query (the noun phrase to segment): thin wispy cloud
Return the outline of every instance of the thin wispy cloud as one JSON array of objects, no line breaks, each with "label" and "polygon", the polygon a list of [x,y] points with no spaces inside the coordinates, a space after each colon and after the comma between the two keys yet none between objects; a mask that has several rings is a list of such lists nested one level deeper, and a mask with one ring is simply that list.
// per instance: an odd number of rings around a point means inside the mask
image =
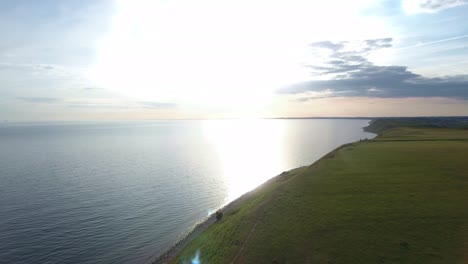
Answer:
[{"label": "thin wispy cloud", "polygon": [[94,87],[85,87],[81,89],[84,91],[92,91],[97,90],[101,90],[104,88]]},{"label": "thin wispy cloud", "polygon": [[402,5],[405,11],[410,14],[425,13],[434,13],[442,10],[451,8],[463,5],[468,4],[468,0],[403,0]]},{"label": "thin wispy cloud", "polygon": [[102,102],[90,100],[91,101],[78,101],[68,100],[68,102],[63,106],[71,108],[92,109],[156,109],[154,110],[171,109],[177,107],[177,104],[171,103],[152,102],[130,101],[116,101]]},{"label": "thin wispy cloud", "polygon": [[33,104],[47,104],[51,105],[54,104],[58,106],[76,108],[91,109],[95,108],[99,109],[106,108],[133,109],[171,109],[177,107],[177,104],[173,103],[160,102],[148,101],[130,101],[126,100],[104,99],[82,98],[63,98],[41,97],[18,97],[15,99],[23,102]]},{"label": "thin wispy cloud", "polygon": [[159,109],[175,108],[178,105],[174,103],[152,102],[150,101],[145,101],[143,102],[137,102],[137,103],[146,108]]},{"label": "thin wispy cloud", "polygon": [[63,98],[59,98],[43,97],[19,97],[15,99],[29,103],[45,103],[49,104],[54,103],[63,102]]},{"label": "thin wispy cloud", "polygon": [[461,39],[468,38],[468,35],[462,35],[460,36],[459,36],[448,38],[438,40],[434,41],[426,42],[414,45],[398,48],[395,50],[403,50],[408,49],[421,47],[430,45],[437,44],[445,42],[457,40]]}]

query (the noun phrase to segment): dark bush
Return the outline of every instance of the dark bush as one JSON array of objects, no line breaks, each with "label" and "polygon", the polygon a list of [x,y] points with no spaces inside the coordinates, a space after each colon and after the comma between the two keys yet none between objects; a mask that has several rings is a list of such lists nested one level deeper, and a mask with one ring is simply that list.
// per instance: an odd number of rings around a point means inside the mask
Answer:
[{"label": "dark bush", "polygon": [[219,209],[216,213],[216,220],[218,221],[222,219],[223,215],[223,214]]}]

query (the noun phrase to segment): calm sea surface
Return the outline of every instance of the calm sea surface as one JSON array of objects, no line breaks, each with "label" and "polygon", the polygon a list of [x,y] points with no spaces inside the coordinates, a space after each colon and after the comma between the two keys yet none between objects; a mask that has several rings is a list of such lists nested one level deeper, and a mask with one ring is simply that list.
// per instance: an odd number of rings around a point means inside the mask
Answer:
[{"label": "calm sea surface", "polygon": [[285,170],[311,163],[341,144],[374,136],[361,130],[369,120],[212,120],[208,121],[165,121],[110,123],[49,124],[0,124],[0,263],[142,263],[167,249],[192,227],[216,209]]}]

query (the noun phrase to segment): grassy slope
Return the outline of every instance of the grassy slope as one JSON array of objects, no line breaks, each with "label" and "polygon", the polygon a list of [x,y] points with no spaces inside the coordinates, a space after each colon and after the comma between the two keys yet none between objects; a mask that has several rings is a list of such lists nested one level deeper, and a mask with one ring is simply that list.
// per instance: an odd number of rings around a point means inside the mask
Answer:
[{"label": "grassy slope", "polygon": [[312,165],[291,171],[287,177],[280,177],[264,185],[236,209],[208,229],[188,245],[174,263],[184,263],[195,255],[196,249],[201,250],[201,263],[307,263],[468,263],[468,139],[468,130],[400,128],[388,131],[377,139],[348,145],[328,155]]}]

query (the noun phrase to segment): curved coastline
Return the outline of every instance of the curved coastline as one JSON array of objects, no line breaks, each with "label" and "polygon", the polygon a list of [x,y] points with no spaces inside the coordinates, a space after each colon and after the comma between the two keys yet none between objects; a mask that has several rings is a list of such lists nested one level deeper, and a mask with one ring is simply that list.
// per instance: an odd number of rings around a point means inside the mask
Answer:
[{"label": "curved coastline", "polygon": [[[172,262],[182,251],[188,244],[204,231],[212,225],[216,223],[215,212],[208,217],[199,223],[185,236],[173,245],[171,248],[155,258],[151,257],[144,264],[168,264]],[[272,182],[280,180],[288,177],[290,171],[295,170],[301,168],[310,166],[318,162],[323,159],[328,157],[337,151],[345,147],[360,141],[358,141],[343,144],[332,150],[314,162],[306,166],[294,168],[290,170],[282,172],[282,173],[271,178],[254,189],[246,193],[219,209],[226,215],[229,212],[258,191]]]},{"label": "curved coastline", "polygon": [[[208,228],[212,225],[216,223],[216,219],[215,212],[208,217],[203,220],[194,227],[189,233],[177,242],[168,250],[155,258],[150,257],[144,264],[167,264],[176,258],[185,247],[187,245],[199,235]],[[288,176],[289,171],[285,171],[278,175],[271,178],[254,189],[246,193],[219,209],[225,215],[244,201],[271,182]],[[345,144],[337,148],[338,149],[342,147],[347,144]],[[328,152],[324,157],[329,154]],[[298,168],[294,168],[293,170]]]},{"label": "curved coastline", "polygon": [[[362,263],[378,263],[393,260],[400,262],[415,263],[421,260],[425,263],[459,263],[465,259],[464,248],[468,215],[464,209],[468,196],[463,187],[466,180],[463,173],[468,169],[465,162],[468,136],[465,129],[423,128],[398,128],[387,131],[373,140],[345,144],[330,152],[309,166],[291,170],[273,178],[229,205],[235,209],[225,219],[213,225],[208,222],[171,253],[153,263],[174,263],[179,259],[184,263],[203,252],[205,261],[216,263],[261,263],[265,262],[282,263],[309,263],[312,258],[329,262]],[[441,151],[448,153],[442,157],[437,154]],[[446,238],[446,243],[440,244],[441,237]],[[447,172],[446,167],[458,169]],[[406,155],[410,149],[413,155]],[[437,151],[428,152],[429,148]]]}]

